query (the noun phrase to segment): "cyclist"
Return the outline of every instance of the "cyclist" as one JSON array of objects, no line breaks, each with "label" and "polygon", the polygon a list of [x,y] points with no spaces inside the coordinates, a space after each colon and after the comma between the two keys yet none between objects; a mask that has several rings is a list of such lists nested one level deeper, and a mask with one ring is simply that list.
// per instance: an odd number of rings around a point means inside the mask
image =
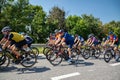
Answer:
[{"label": "cyclist", "polygon": [[84,43],[84,38],[83,37],[78,35],[79,34],[75,34],[75,35],[74,39],[75,37],[74,44],[75,48],[76,47],[80,50],[81,47]]},{"label": "cyclist", "polygon": [[53,45],[55,41],[55,34],[51,33],[50,33],[49,37],[47,39],[48,41],[46,45]]},{"label": "cyclist", "polygon": [[22,48],[27,51],[31,50],[27,47],[27,43],[23,35],[20,34],[16,32],[11,32],[11,28],[9,27],[5,27],[2,29],[2,33],[5,35],[8,35],[8,37],[5,43],[2,47],[4,49],[9,45],[10,45],[9,50],[10,48],[12,52],[16,55],[16,59],[18,60],[15,60],[19,63],[21,60],[22,59],[23,59],[22,55],[20,55],[20,54],[17,50],[17,48],[21,48],[20,49]]},{"label": "cyclist", "polygon": [[93,46],[91,47],[95,49],[99,43],[97,38],[96,38],[94,34],[93,35],[92,33],[88,35],[88,39],[86,43],[88,45]]},{"label": "cyclist", "polygon": [[59,43],[60,43],[61,39],[62,39],[61,36],[60,31],[59,30],[55,30],[55,45]]},{"label": "cyclist", "polygon": [[59,31],[61,36],[61,40],[59,44],[60,45],[66,46],[64,44],[68,45],[68,52],[69,58],[67,60],[70,64],[72,62],[71,55],[71,49],[74,43],[74,38],[69,34],[67,33],[69,32],[66,32],[62,29]]},{"label": "cyclist", "polygon": [[109,44],[110,46],[114,46],[115,54],[116,52],[116,57],[115,58],[117,62],[119,58],[119,55],[118,48],[119,42],[118,37],[111,31],[110,30],[108,37],[107,35],[107,39],[104,44],[104,45]]}]

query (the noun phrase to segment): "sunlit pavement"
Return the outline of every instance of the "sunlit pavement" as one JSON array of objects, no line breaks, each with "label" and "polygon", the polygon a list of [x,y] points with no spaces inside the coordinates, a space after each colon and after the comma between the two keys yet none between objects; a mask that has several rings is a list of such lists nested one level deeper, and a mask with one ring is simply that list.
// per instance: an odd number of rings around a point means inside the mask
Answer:
[{"label": "sunlit pavement", "polygon": [[102,58],[98,59],[91,58],[87,60],[85,60],[82,58],[80,58],[79,63],[80,64],[73,64],[71,65],[64,61],[59,65],[58,66],[54,66],[49,63],[46,59],[45,56],[41,55],[38,58],[38,62],[31,68],[24,68],[20,65],[11,64],[9,67],[4,70],[0,70],[0,80],[120,80],[120,62],[115,63],[114,59],[109,62],[111,63],[106,63]]}]

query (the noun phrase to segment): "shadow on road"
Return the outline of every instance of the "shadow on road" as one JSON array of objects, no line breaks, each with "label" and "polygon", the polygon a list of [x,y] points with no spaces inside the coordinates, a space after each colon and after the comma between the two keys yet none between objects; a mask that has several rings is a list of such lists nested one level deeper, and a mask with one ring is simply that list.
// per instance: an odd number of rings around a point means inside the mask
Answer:
[{"label": "shadow on road", "polygon": [[48,68],[49,67],[34,67],[32,68],[22,68],[17,70],[20,71],[18,74],[26,74],[35,73],[44,72],[52,69]]},{"label": "shadow on road", "polygon": [[61,66],[64,66],[75,65],[76,67],[81,66],[79,67],[86,66],[91,66],[95,64],[91,62],[86,62],[83,60],[79,60],[76,62],[75,60],[73,63],[69,64],[70,63],[66,64],[61,64]]},{"label": "shadow on road", "polygon": [[91,66],[95,64],[91,62],[77,62],[79,63],[75,63],[76,67],[80,67],[87,66]]},{"label": "shadow on road", "polygon": [[24,68],[19,68],[12,66],[10,67],[4,68],[0,68],[0,73],[11,72],[18,72],[18,74],[20,74],[27,73],[25,74],[30,73],[35,73],[44,72],[52,69],[48,68],[49,67],[38,67]]},{"label": "shadow on road", "polygon": [[7,68],[0,67],[0,72],[12,72],[17,71],[18,68],[13,66],[9,67],[5,67]]},{"label": "shadow on road", "polygon": [[39,56],[41,55],[37,56],[37,59],[46,59],[46,57],[44,56]]}]

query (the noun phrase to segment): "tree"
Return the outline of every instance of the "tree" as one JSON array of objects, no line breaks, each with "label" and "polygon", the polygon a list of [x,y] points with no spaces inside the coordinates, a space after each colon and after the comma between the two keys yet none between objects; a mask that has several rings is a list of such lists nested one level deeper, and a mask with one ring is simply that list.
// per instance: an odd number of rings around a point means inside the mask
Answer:
[{"label": "tree", "polygon": [[54,6],[49,12],[49,15],[47,17],[47,24],[49,24],[51,31],[55,30],[57,27],[57,29],[61,29],[61,28],[65,29],[65,11],[61,9],[58,7]]},{"label": "tree", "polygon": [[75,27],[77,22],[81,20],[81,17],[76,15],[71,16],[73,15],[71,15],[67,17],[66,20],[66,26],[67,32],[68,30],[71,34],[72,33],[72,29]]},{"label": "tree", "polygon": [[107,22],[104,26],[103,24],[104,29],[103,27],[104,32],[106,35],[107,37],[108,33],[108,32],[113,31],[119,38],[120,36],[120,21],[116,22],[117,21],[112,21],[108,23]]},{"label": "tree", "polygon": [[101,29],[102,23],[99,19],[92,16],[93,15],[88,15],[84,14],[80,17],[78,16],[68,16],[68,18],[66,20],[66,25],[71,34],[77,34],[82,35],[86,40],[88,35],[88,34],[93,33],[97,36],[100,37],[102,36],[100,35],[102,32],[102,27]]},{"label": "tree", "polygon": [[45,22],[45,17],[46,15],[41,6],[34,6],[32,10],[33,10],[35,15],[34,14],[34,19],[32,21],[32,35],[34,35],[34,39],[38,40],[36,41],[39,42],[44,42],[44,41],[46,34],[44,34],[46,30],[44,29],[46,29]]}]

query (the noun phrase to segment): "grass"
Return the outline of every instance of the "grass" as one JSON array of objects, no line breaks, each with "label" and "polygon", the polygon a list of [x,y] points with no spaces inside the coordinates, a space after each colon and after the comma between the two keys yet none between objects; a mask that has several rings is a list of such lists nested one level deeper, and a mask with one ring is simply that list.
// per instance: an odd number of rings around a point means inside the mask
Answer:
[{"label": "grass", "polygon": [[44,53],[43,52],[43,47],[37,47],[39,51],[40,54]]}]

